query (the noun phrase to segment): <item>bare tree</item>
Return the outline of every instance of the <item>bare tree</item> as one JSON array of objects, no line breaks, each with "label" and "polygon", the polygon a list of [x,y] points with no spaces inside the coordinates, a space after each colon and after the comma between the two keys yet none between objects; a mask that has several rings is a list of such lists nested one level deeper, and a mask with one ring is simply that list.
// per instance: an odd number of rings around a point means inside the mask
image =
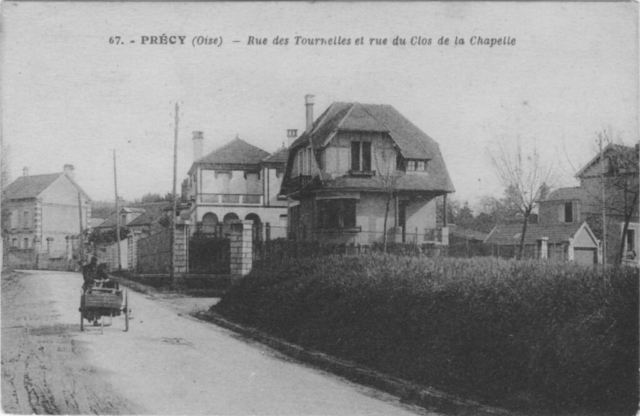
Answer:
[{"label": "bare tree", "polygon": [[519,259],[523,258],[525,240],[529,218],[541,199],[545,198],[551,186],[554,175],[553,163],[545,163],[542,159],[534,142],[531,151],[524,154],[520,138],[515,139],[515,148],[503,140],[495,150],[489,154],[491,161],[500,181],[505,188],[505,198],[508,202],[517,208],[523,217],[518,254]]},{"label": "bare tree", "polygon": [[[592,185],[599,182],[599,186],[588,186],[583,179],[584,186],[592,202],[591,211],[600,210],[607,219],[618,219],[623,224],[621,238],[615,256],[615,264],[621,264],[625,254],[625,240],[631,220],[638,216],[639,196],[639,163],[638,144],[634,147],[624,145],[619,135],[614,137],[614,133],[609,129],[597,133],[600,145],[604,148],[600,153],[600,157],[604,160],[599,160],[597,171],[599,178],[592,180]],[[608,234],[602,230],[601,234],[605,240]]]},{"label": "bare tree", "polygon": [[374,161],[379,184],[384,194],[385,200],[385,210],[383,231],[383,250],[386,254],[387,248],[387,231],[388,217],[391,202],[397,194],[399,180],[403,176],[404,172],[397,169],[397,153],[400,149],[387,148],[384,144],[378,149],[373,148]]}]

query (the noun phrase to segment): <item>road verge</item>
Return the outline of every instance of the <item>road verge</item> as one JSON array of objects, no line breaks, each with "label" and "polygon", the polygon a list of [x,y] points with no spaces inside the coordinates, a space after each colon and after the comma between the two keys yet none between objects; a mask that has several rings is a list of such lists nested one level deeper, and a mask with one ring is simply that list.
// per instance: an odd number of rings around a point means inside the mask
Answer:
[{"label": "road verge", "polygon": [[486,416],[517,415],[516,413],[502,409],[485,406],[477,402],[460,398],[440,391],[386,375],[376,371],[315,351],[305,349],[299,346],[267,334],[259,330],[241,325],[231,321],[212,311],[193,313],[192,316],[197,318],[212,323],[259,342],[298,361],[311,365],[359,384],[375,388],[398,397],[405,403],[418,405],[428,410],[449,414]]}]

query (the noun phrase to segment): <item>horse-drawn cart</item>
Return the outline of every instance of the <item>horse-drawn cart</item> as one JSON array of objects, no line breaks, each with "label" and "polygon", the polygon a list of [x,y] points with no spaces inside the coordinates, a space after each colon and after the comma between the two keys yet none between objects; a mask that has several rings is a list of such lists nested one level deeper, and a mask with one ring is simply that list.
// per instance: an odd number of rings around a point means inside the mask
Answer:
[{"label": "horse-drawn cart", "polygon": [[98,284],[94,284],[94,286],[84,291],[81,296],[80,313],[80,329],[84,332],[84,318],[96,325],[100,319],[103,328],[104,326],[104,318],[109,317],[111,319],[124,313],[125,325],[125,331],[129,330],[129,309],[127,292],[118,288],[112,288],[102,287]]}]

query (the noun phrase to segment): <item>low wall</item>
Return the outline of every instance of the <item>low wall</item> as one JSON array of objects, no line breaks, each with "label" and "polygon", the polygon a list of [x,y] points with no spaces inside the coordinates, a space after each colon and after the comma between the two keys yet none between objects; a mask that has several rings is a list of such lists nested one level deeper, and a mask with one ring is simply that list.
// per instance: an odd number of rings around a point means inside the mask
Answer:
[{"label": "low wall", "polygon": [[37,258],[35,250],[31,249],[13,250],[9,249],[4,253],[3,266],[12,268],[17,269],[37,269]]}]

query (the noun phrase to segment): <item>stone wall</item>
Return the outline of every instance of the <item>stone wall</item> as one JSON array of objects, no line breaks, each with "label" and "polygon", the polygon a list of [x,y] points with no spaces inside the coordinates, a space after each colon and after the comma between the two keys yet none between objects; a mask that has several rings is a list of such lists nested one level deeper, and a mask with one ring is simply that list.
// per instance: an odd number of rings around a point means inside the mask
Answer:
[{"label": "stone wall", "polygon": [[230,258],[231,262],[230,267],[232,276],[239,277],[246,275],[251,271],[253,262],[252,231],[253,222],[244,220],[236,220],[231,222],[230,249]]}]

